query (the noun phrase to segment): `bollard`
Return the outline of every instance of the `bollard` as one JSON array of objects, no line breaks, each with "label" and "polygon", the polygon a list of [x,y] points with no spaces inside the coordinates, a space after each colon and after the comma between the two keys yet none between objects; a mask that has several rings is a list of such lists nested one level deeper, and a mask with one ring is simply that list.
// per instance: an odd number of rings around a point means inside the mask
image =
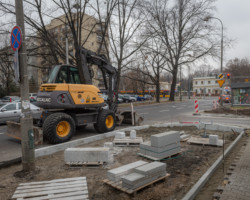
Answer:
[{"label": "bollard", "polygon": [[198,113],[199,111],[199,107],[198,100],[195,100],[195,113]]}]

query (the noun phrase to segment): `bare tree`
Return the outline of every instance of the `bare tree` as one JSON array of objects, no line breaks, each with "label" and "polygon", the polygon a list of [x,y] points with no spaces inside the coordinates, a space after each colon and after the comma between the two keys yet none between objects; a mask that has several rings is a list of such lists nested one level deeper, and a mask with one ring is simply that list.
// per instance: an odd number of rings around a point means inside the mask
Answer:
[{"label": "bare tree", "polygon": [[114,62],[117,67],[117,73],[118,71],[117,80],[117,86],[120,82],[120,77],[122,73],[122,69],[123,69],[127,66],[133,61],[132,57],[141,47],[145,42],[148,38],[142,39],[138,37],[141,35],[144,29],[144,13],[139,4],[139,0],[117,0],[117,5],[114,10],[110,23],[109,29],[110,43],[110,53]]},{"label": "bare tree", "polygon": [[227,64],[226,65],[226,69],[225,67],[224,72],[232,74],[231,75],[231,82],[245,82],[245,80],[250,81],[250,63],[249,59],[245,58],[242,59],[236,58],[235,59],[229,60]]},{"label": "bare tree", "polygon": [[167,71],[172,74],[172,82],[170,96],[170,100],[174,101],[175,88],[176,84],[178,71],[181,65],[189,64],[215,52],[218,47],[217,38],[215,37],[216,31],[212,31],[211,25],[205,25],[202,19],[206,16],[211,15],[213,8],[213,0],[179,0],[171,3],[167,0],[157,0],[153,1],[148,1],[145,8],[149,14],[148,22],[149,26],[148,30],[164,44],[163,48],[166,49],[165,59],[167,60],[168,66]]},{"label": "bare tree", "polygon": [[0,93],[1,95],[10,94],[15,86],[14,79],[13,61],[13,59],[10,59],[14,56],[6,46],[5,48],[1,49],[0,54],[0,80],[1,84],[0,85],[2,90]]}]

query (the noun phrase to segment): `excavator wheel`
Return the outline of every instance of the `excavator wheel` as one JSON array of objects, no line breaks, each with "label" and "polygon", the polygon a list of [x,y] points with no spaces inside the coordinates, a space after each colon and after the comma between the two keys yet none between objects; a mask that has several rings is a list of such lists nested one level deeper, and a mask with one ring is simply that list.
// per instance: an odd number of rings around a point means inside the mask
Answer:
[{"label": "excavator wheel", "polygon": [[45,137],[50,143],[55,144],[62,143],[70,140],[73,135],[74,135],[75,131],[75,123],[72,117],[69,115],[65,113],[56,113],[49,115],[45,120],[45,121],[43,125],[43,133]]},{"label": "excavator wheel", "polygon": [[101,110],[98,116],[97,121],[94,125],[95,130],[101,133],[112,131],[115,129],[116,124],[116,120],[114,112],[110,110],[102,109],[104,110]]}]

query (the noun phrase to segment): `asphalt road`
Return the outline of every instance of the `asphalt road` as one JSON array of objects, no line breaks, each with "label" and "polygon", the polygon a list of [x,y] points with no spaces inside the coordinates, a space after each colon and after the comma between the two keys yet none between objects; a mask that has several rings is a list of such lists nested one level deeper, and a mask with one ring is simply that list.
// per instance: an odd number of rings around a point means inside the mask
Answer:
[{"label": "asphalt road", "polygon": [[[157,103],[145,105],[135,106],[134,108],[136,112],[144,117],[144,124],[151,124],[169,122],[199,121],[205,121],[210,122],[212,121],[217,123],[232,124],[249,124],[249,118],[245,118],[239,119],[232,118],[232,119],[224,117],[209,116],[200,115],[202,116],[193,116],[192,113],[194,113],[194,100],[186,100],[181,102],[175,102]],[[21,144],[19,140],[13,139],[5,135],[6,126],[1,124],[0,129],[0,162],[13,159],[21,155]],[[89,126],[85,128],[78,128],[75,135],[71,140],[75,140],[80,138],[87,137],[97,134],[93,127],[94,126]],[[199,111],[213,108],[213,101],[216,98],[208,98],[199,100]],[[43,145],[37,147],[35,148],[39,148],[50,145],[46,140]],[[121,110],[130,110],[132,107],[122,107]],[[121,126],[116,129],[125,128]]]},{"label": "asphalt road", "polygon": [[[173,122],[180,121],[183,115],[187,114],[191,114],[195,112],[194,105],[194,100],[184,100],[186,101],[178,102],[169,102],[157,104],[152,104],[140,106],[138,106],[134,108],[136,112],[144,117],[144,124],[150,124],[166,122]],[[199,111],[202,111],[207,109],[211,109],[213,106],[213,102],[214,98],[211,98],[207,99],[203,99],[199,100]]]}]

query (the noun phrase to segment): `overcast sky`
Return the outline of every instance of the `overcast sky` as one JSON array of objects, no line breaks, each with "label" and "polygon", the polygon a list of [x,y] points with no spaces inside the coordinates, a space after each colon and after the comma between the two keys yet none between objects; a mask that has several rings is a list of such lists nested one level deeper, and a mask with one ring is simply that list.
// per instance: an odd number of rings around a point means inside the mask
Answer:
[{"label": "overcast sky", "polygon": [[216,4],[217,10],[215,17],[217,17],[221,19],[226,29],[225,31],[228,37],[235,40],[231,49],[226,49],[225,52],[226,53],[224,63],[226,64],[227,61],[236,57],[241,58],[246,58],[250,59],[250,0],[218,0]]}]

